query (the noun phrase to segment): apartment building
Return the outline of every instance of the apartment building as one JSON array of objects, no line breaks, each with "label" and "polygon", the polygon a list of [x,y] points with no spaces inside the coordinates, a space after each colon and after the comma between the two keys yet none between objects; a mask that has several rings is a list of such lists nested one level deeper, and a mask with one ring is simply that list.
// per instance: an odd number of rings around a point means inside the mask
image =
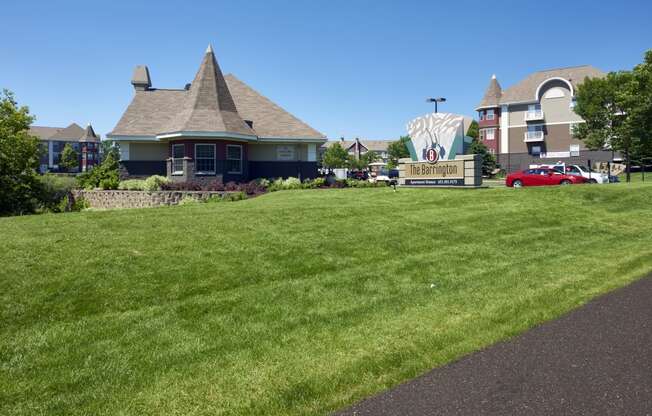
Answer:
[{"label": "apartment building", "polygon": [[576,89],[586,78],[605,77],[605,73],[591,66],[581,66],[553,69],[535,72],[516,84],[506,89],[502,88],[495,75],[491,79],[483,98],[476,108],[479,118],[479,138],[497,157],[499,164],[508,171],[526,168],[529,164],[562,161],[580,164],[610,160],[613,156],[612,151],[589,151],[582,142],[573,137],[573,126],[584,121],[574,111]]},{"label": "apartment building", "polygon": [[72,123],[66,127],[31,126],[29,130],[30,134],[37,137],[40,141],[41,153],[39,167],[39,172],[44,173],[49,171],[54,172],[62,171],[59,166],[62,150],[69,143],[78,155],[78,167],[76,171],[86,171],[91,169],[100,162],[99,158],[100,138],[95,132],[93,128],[89,123],[85,129],[74,123]]}]

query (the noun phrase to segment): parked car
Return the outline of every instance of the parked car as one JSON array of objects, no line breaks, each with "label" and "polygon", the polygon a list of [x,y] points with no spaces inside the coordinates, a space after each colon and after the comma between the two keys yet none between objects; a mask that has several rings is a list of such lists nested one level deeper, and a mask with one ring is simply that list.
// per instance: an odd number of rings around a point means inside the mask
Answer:
[{"label": "parked car", "polygon": [[506,186],[511,187],[535,186],[558,185],[568,185],[573,184],[586,183],[587,179],[581,176],[566,174],[556,169],[546,168],[533,168],[509,174],[506,179]]},{"label": "parked car", "polygon": [[586,167],[581,165],[570,165],[563,163],[559,163],[554,165],[549,165],[529,166],[533,168],[539,167],[556,169],[566,173],[570,175],[578,175],[584,177],[588,183],[593,183],[604,184],[610,182],[609,175],[592,170],[590,170]]},{"label": "parked car", "polygon": [[350,171],[349,177],[352,179],[363,180],[367,180],[369,176],[369,173],[366,171],[352,171],[351,173]]}]

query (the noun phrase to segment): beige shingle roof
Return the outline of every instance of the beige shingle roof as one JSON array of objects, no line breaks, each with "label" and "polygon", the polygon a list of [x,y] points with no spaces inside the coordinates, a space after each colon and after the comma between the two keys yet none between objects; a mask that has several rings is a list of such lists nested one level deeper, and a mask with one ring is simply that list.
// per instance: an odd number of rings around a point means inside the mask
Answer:
[{"label": "beige shingle roof", "polygon": [[533,73],[520,82],[509,88],[503,91],[501,99],[502,104],[515,102],[534,101],[537,88],[545,81],[552,78],[562,78],[570,82],[574,89],[583,82],[586,77],[594,78],[595,77],[604,77],[606,74],[602,71],[589,65],[575,67],[561,68],[541,71]]},{"label": "beige shingle roof", "polygon": [[[359,139],[361,146],[365,147],[367,150],[376,151],[387,151],[389,144],[393,142],[390,140],[377,140]],[[355,140],[343,140],[331,140],[323,145],[328,147],[333,145],[338,142],[344,149],[348,149],[355,144]]]},{"label": "beige shingle roof", "polygon": [[502,94],[502,89],[494,74],[491,79],[488,87],[483,98],[477,108],[482,108],[494,106],[498,106],[500,102]]},{"label": "beige shingle roof", "polygon": [[[154,136],[166,133],[182,131],[226,132],[253,135],[266,138],[302,138],[321,139],[325,136],[286,111],[232,75],[223,76],[210,47],[205,55],[199,70],[189,90],[176,90],[148,89],[136,92],[132,101],[110,135],[115,136]],[[249,127],[244,120],[253,121],[253,128]]]},{"label": "beige shingle roof", "polygon": [[324,135],[293,115],[288,112],[231,74],[227,74],[225,78],[231,92],[235,101],[236,106],[239,112],[244,119],[253,121],[253,129],[259,137],[315,138],[324,138]]},{"label": "beige shingle roof", "polygon": [[35,126],[30,126],[29,130],[29,134],[37,137],[41,140],[47,140],[54,135],[65,128],[61,127],[57,127]]},{"label": "beige shingle roof", "polygon": [[240,116],[220,68],[217,62],[211,47],[209,46],[205,54],[199,69],[187,94],[184,94],[181,110],[177,112],[164,132],[180,132],[184,131],[201,132],[223,132],[250,135],[255,134]]}]

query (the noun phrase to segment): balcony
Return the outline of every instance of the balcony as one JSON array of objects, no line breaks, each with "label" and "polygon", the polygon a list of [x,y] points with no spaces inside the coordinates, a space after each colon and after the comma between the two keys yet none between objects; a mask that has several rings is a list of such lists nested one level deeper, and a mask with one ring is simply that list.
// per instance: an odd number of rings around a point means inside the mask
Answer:
[{"label": "balcony", "polygon": [[544,114],[542,110],[528,110],[525,114],[525,121],[539,121],[544,119]]},{"label": "balcony", "polygon": [[540,142],[544,141],[544,132],[542,131],[526,131],[525,134],[524,142],[528,143],[531,142]]}]

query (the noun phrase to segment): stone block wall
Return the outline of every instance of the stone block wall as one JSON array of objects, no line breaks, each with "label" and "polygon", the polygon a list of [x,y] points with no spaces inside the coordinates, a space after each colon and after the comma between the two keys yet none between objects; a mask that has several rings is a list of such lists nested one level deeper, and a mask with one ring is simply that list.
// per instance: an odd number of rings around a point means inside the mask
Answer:
[{"label": "stone block wall", "polygon": [[82,197],[86,200],[91,208],[109,209],[120,208],[140,208],[176,205],[187,196],[198,200],[205,200],[216,195],[221,197],[230,192],[218,191],[156,191],[152,192],[142,191],[112,190],[75,190],[72,195],[76,198]]}]

